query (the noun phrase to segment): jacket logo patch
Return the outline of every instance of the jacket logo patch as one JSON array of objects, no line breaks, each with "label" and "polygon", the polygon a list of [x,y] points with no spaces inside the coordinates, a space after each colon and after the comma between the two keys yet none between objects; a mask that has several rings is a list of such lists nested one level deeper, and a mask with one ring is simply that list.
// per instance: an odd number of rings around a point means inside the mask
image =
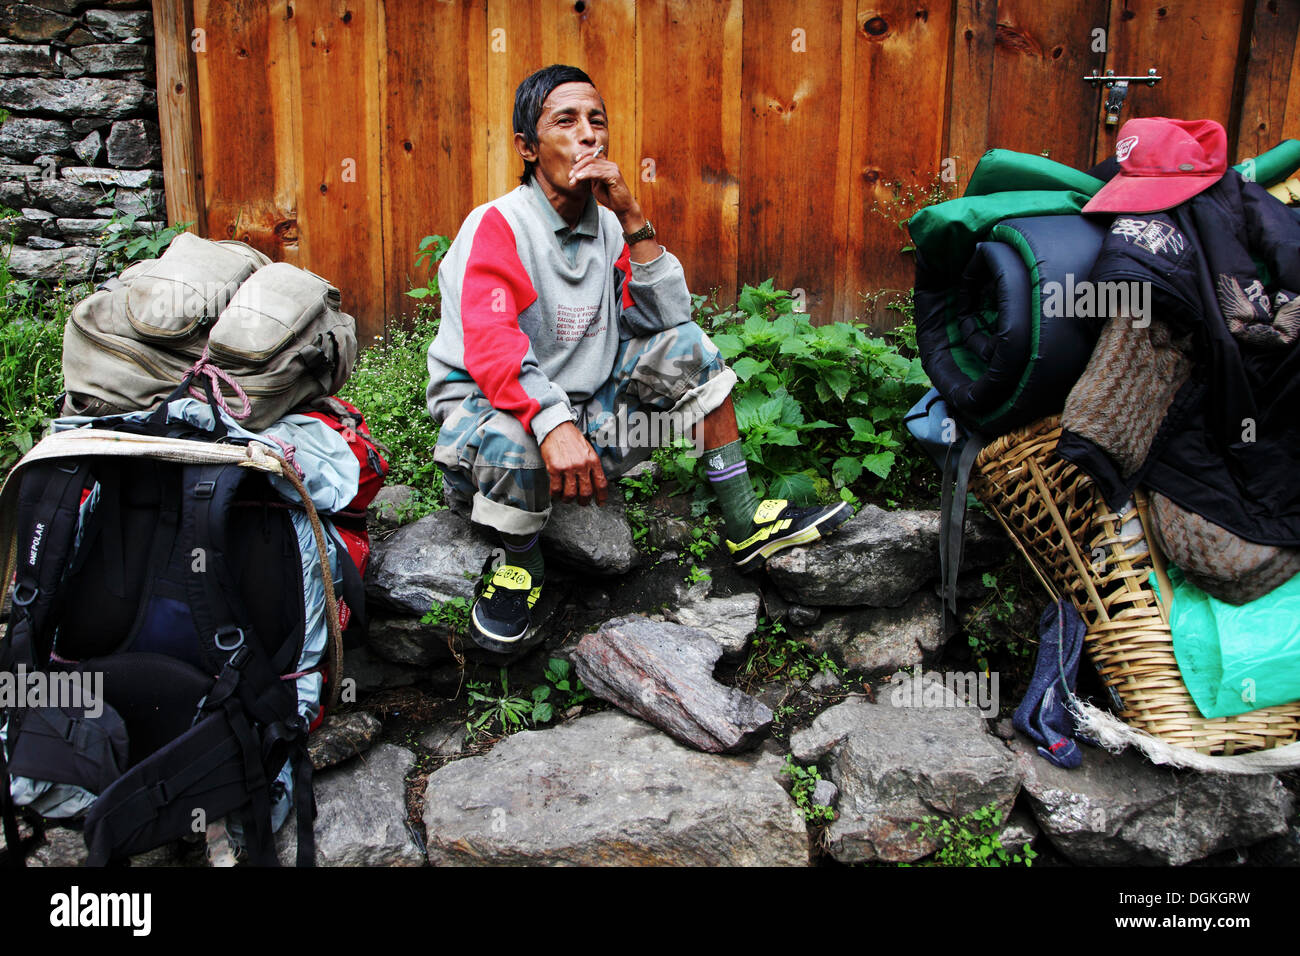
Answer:
[{"label": "jacket logo patch", "polygon": [[1185,237],[1169,223],[1159,220],[1145,220],[1129,218],[1117,218],[1112,225],[1111,234],[1123,236],[1127,242],[1133,242],[1153,253],[1169,256],[1181,255],[1186,247]]},{"label": "jacket logo patch", "polygon": [[1139,142],[1138,136],[1129,136],[1117,141],[1115,154],[1118,162],[1124,162]]}]

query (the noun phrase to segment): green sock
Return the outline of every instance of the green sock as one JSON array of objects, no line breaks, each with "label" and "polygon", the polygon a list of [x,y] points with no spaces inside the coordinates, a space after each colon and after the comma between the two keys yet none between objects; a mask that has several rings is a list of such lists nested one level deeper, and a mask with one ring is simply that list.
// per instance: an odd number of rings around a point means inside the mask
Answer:
[{"label": "green sock", "polygon": [[506,554],[506,564],[523,568],[529,572],[532,578],[533,587],[539,585],[544,577],[544,560],[540,543],[540,531],[531,535],[514,535],[502,533],[502,539]]},{"label": "green sock", "polygon": [[741,542],[752,533],[752,519],[759,504],[749,477],[740,439],[718,448],[706,450],[704,456],[707,476],[724,516],[727,538],[733,542]]}]

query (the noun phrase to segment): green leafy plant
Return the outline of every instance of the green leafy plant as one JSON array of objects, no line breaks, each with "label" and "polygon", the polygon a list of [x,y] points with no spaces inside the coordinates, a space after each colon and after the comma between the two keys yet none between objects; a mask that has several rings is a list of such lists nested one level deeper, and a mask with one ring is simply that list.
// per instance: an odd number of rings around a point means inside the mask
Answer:
[{"label": "green leafy plant", "polygon": [[448,251],[451,241],[448,237],[440,235],[432,235],[421,238],[415,258],[416,269],[423,265],[427,268],[429,277],[425,286],[413,288],[404,292],[407,296],[417,299],[437,298],[440,294],[437,273],[438,264]]},{"label": "green leafy plant", "polygon": [[1011,623],[1016,610],[1019,591],[1013,582],[999,579],[999,571],[987,571],[982,574],[982,581],[988,592],[982,601],[968,613],[965,623],[967,639],[973,657],[981,670],[989,670],[992,657],[999,652],[1010,657],[1017,666],[1030,664],[1035,651],[1035,645],[1015,633]]},{"label": "green leafy plant", "polygon": [[528,698],[509,693],[507,667],[500,670],[500,693],[496,692],[489,682],[470,681],[468,685],[469,710],[466,723],[467,737],[475,739],[496,734],[509,734],[525,728],[530,722],[548,722],[553,714],[551,706],[546,700],[551,690],[546,686],[537,687]]},{"label": "green leafy plant", "polygon": [[[909,444],[902,421],[905,414],[930,385],[917,357],[902,354],[897,337],[874,336],[866,325],[840,322],[814,326],[806,313],[794,311],[795,296],[774,287],[771,278],[758,286],[744,286],[734,309],[721,309],[711,299],[695,297],[695,314],[740,380],[732,394],[747,460],[760,497],[787,498],[797,502],[874,497],[901,499],[926,476],[933,482],[933,466],[918,447]],[[663,459],[667,475],[686,488],[701,485],[694,459],[681,444]]]},{"label": "green leafy plant", "polygon": [[927,816],[920,821],[912,823],[911,828],[926,838],[938,841],[939,845],[929,865],[949,867],[1005,867],[1015,865],[1030,867],[1037,854],[1027,842],[1018,853],[1002,846],[999,834],[1002,824],[1002,814],[992,803],[956,819]]},{"label": "green leafy plant", "polygon": [[846,669],[833,661],[826,652],[815,655],[807,644],[790,636],[782,622],[763,618],[751,642],[749,655],[741,671],[745,675],[761,682],[780,680],[806,681],[820,671],[842,675]]},{"label": "green leafy plant", "polygon": [[549,658],[544,676],[558,696],[563,695],[559,703],[560,710],[566,710],[582,704],[591,699],[591,694],[573,671],[570,662],[561,658]]},{"label": "green leafy plant", "polygon": [[421,623],[441,627],[455,634],[465,634],[469,625],[470,604],[465,598],[457,597],[444,601],[434,601],[430,609],[421,619]]},{"label": "green leafy plant", "polygon": [[815,825],[827,824],[835,820],[834,808],[816,803],[814,797],[816,786],[821,780],[820,772],[815,765],[806,768],[794,762],[792,757],[787,754],[781,772],[791,778],[791,794],[801,814],[808,823]]},{"label": "green leafy plant", "polygon": [[[145,228],[138,224],[139,217],[133,214],[127,215],[115,210],[113,216],[106,221],[100,244],[101,252],[106,256],[111,272],[119,272],[132,262],[144,259],[157,258],[177,235],[194,225],[193,221],[167,226]],[[109,202],[116,190],[111,190],[107,196]]]}]

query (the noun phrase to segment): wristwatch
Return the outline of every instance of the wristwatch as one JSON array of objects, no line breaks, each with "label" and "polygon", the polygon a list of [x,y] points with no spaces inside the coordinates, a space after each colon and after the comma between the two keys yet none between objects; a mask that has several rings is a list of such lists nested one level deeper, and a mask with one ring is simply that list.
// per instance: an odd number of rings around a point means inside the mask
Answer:
[{"label": "wristwatch", "polygon": [[656,234],[651,222],[647,219],[644,226],[635,232],[630,234],[624,234],[625,241],[631,245],[643,240],[654,238]]}]

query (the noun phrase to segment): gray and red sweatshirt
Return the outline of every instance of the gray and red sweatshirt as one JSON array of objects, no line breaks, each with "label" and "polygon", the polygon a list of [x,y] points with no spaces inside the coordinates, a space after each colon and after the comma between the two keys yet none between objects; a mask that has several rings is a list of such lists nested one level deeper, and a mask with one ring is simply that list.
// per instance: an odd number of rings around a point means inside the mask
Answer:
[{"label": "gray and red sweatshirt", "polygon": [[554,427],[572,419],[571,405],[589,399],[611,376],[619,340],[647,335],[691,321],[691,301],[680,262],[667,250],[650,263],[633,263],[616,215],[591,199],[580,221],[570,230],[533,181],[469,213],[438,271],[442,305],[440,330],[428,350],[429,383],[426,396],[431,413],[480,390],[495,408],[512,413],[541,442]]}]

